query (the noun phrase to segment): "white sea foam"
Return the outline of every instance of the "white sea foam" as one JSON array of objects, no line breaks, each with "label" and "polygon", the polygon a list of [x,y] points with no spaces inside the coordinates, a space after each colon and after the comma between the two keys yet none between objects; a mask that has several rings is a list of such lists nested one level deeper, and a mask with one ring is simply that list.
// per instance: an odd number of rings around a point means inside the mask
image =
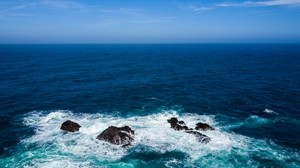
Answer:
[{"label": "white sea foam", "polygon": [[[89,115],[74,115],[69,111],[58,111],[52,112],[47,115],[36,112],[26,118],[24,122],[27,125],[37,127],[36,133],[33,137],[24,140],[22,142],[43,144],[50,143],[54,144],[63,152],[75,154],[78,156],[84,156],[88,155],[92,156],[96,156],[102,159],[116,160],[126,155],[126,149],[97,140],[96,138],[98,134],[111,125],[118,126],[123,126],[127,125],[131,127],[135,130],[135,140],[132,146],[143,145],[157,152],[163,153],[169,151],[178,150],[187,153],[191,158],[196,159],[207,152],[209,150],[222,150],[230,148],[234,144],[240,144],[235,139],[229,136],[226,132],[214,131],[206,131],[205,134],[212,138],[211,142],[205,145],[198,142],[194,135],[185,133],[182,131],[174,131],[166,120],[172,117],[177,117],[181,120],[185,121],[188,127],[195,127],[197,122],[206,122],[213,126],[217,126],[213,116],[188,114],[180,116],[174,111],[164,111],[161,113],[144,116],[139,116],[124,118],[103,115],[99,114]],[[79,132],[75,133],[65,133],[59,129],[61,123],[68,119],[78,122],[82,126]]]},{"label": "white sea foam", "polygon": [[[274,157],[285,160],[288,157],[283,154],[274,150],[267,145],[265,141],[252,139],[244,136],[224,131],[218,124],[214,116],[210,115],[185,114],[180,115],[175,111],[167,110],[160,113],[143,116],[136,116],[125,118],[100,114],[74,114],[70,111],[60,111],[46,113],[42,112],[33,112],[24,119],[24,124],[35,128],[36,132],[32,137],[22,140],[21,145],[32,148],[21,155],[20,158],[27,158],[21,162],[30,167],[88,167],[96,163],[112,162],[122,158],[127,155],[129,151],[138,150],[141,145],[149,150],[159,153],[164,153],[173,151],[177,151],[185,153],[191,163],[198,161],[199,163],[199,158],[205,158],[213,154],[217,160],[220,156],[230,159],[234,155],[241,157],[251,163],[249,152],[257,150],[267,150],[264,152],[269,152],[268,157]],[[96,139],[97,135],[111,125],[118,126],[123,126],[127,125],[131,127],[135,130],[135,139],[131,147],[125,148],[105,142]],[[208,144],[200,144],[193,135],[171,129],[167,119],[172,117],[177,117],[185,122],[188,127],[194,128],[196,123],[203,122],[210,124],[217,129],[214,131],[209,131],[201,132],[212,138]],[[77,122],[82,126],[79,132],[69,133],[60,130],[60,125],[67,119]],[[175,165],[177,160],[171,159],[165,162],[165,166]],[[211,158],[207,160],[201,160],[202,164],[210,165]],[[256,120],[255,116],[249,118]],[[37,158],[42,152],[43,156]],[[129,164],[128,166],[134,166],[134,164]],[[262,145],[264,147],[256,147]],[[222,166],[220,162],[218,166]],[[238,161],[237,163],[233,165],[238,165]]]},{"label": "white sea foam", "polygon": [[273,114],[278,114],[274,111],[269,109],[264,109],[263,111],[264,113]]}]

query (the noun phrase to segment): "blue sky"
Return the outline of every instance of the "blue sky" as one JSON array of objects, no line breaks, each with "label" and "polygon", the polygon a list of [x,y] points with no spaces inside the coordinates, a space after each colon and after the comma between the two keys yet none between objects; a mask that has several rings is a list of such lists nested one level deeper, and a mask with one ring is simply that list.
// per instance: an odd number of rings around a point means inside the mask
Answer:
[{"label": "blue sky", "polygon": [[0,43],[257,43],[263,43],[276,42],[281,43],[300,42],[300,0],[186,0],[82,0],[0,0]]}]

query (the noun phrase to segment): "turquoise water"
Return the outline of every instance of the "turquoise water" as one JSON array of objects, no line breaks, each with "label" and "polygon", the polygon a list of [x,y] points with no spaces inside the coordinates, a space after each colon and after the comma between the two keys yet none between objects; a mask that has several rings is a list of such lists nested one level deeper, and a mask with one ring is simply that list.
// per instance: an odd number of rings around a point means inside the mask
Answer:
[{"label": "turquoise water", "polygon": [[[300,96],[300,49],[299,45],[264,45],[252,44],[239,45],[235,44],[183,45],[176,45],[0,45],[0,103],[0,139],[0,167],[200,167],[300,167],[300,126],[299,122]],[[129,148],[125,148],[95,139],[102,131],[111,125],[118,126],[128,125],[135,130],[135,140]],[[188,127],[194,127],[197,122],[206,122],[217,130],[201,132],[212,138],[208,144],[200,144],[193,135],[171,129],[167,119],[177,117],[185,122]],[[67,133],[60,130],[60,125],[66,120],[74,120],[82,126],[79,132]]]}]

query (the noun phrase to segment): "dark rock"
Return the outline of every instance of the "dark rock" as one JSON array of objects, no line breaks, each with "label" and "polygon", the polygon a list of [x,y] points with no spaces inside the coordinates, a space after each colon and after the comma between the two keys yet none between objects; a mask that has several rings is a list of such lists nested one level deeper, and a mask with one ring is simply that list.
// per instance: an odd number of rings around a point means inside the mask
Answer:
[{"label": "dark rock", "polygon": [[199,142],[203,143],[207,143],[212,139],[207,136],[203,134],[196,131],[184,131],[187,133],[195,135]]},{"label": "dark rock", "polygon": [[181,127],[185,130],[189,130],[190,129],[186,126]]},{"label": "dark rock", "polygon": [[[173,129],[178,131],[181,130],[185,130],[186,133],[192,134],[197,138],[199,142],[204,143],[208,143],[211,139],[207,136],[203,134],[196,131],[193,131],[193,129],[186,126],[184,121],[178,121],[178,119],[174,117],[170,118],[172,119],[166,120],[171,124],[171,128],[173,128]],[[214,130],[214,129],[207,124],[205,125],[207,125]],[[198,124],[200,125],[199,126],[202,126],[199,123],[197,124],[197,126],[199,125]],[[208,127],[204,127],[207,128],[208,130]],[[197,127],[196,128],[197,129],[199,127]]]},{"label": "dark rock", "polygon": [[175,130],[189,130],[189,128],[185,125],[184,121],[178,121],[178,119],[174,117],[170,118],[172,119],[167,120],[170,124],[172,129],[173,128]]},{"label": "dark rock", "polygon": [[209,125],[208,124],[199,122],[198,124],[197,122],[195,129],[198,130],[204,130],[202,131],[211,130],[216,130],[214,128]]},{"label": "dark rock", "polygon": [[131,143],[126,144],[122,145],[123,148],[127,148],[127,147],[131,146]]},{"label": "dark rock", "polygon": [[166,120],[171,124],[177,124],[178,123],[178,119],[175,117],[170,118],[172,119]]},{"label": "dark rock", "polygon": [[182,126],[178,124],[176,124],[174,128],[174,130],[187,130],[190,129],[186,126]]},{"label": "dark rock", "polygon": [[68,131],[70,132],[74,132],[79,131],[79,129],[81,126],[79,124],[69,120],[68,120],[63,123],[62,124],[60,128],[62,130]]},{"label": "dark rock", "polygon": [[131,128],[127,126],[121,127],[120,127],[111,126],[106,129],[100,134],[97,137],[97,139],[106,141],[113,144],[120,145],[124,145],[121,147],[126,147],[130,145],[130,143],[134,140],[133,138],[134,132]]}]

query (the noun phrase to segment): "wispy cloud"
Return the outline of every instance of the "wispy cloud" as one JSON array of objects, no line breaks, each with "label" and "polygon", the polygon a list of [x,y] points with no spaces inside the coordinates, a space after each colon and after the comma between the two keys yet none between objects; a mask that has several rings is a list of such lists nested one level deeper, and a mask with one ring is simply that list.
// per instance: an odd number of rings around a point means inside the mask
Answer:
[{"label": "wispy cloud", "polygon": [[179,5],[178,8],[191,11],[197,13],[203,12],[206,11],[212,10],[216,7],[212,6],[203,6],[192,4],[188,4],[190,5]]},{"label": "wispy cloud", "polygon": [[199,7],[200,6],[191,5],[187,7],[189,8],[187,9],[189,9],[195,12],[205,11],[214,9],[214,7],[205,7],[201,6]]},{"label": "wispy cloud", "polygon": [[142,19],[133,20],[130,22],[135,23],[158,23],[167,22],[169,21],[178,19],[178,17],[171,16],[169,17],[160,17],[152,18],[150,17]]},{"label": "wispy cloud", "polygon": [[23,5],[18,5],[11,7],[9,7],[5,9],[0,11],[0,13],[7,13],[20,10],[25,9],[36,6],[38,4],[36,3],[31,3]]},{"label": "wispy cloud", "polygon": [[34,7],[37,6],[37,3],[29,3],[27,4],[17,5],[8,7],[1,10],[0,11],[0,20],[8,20],[9,17],[30,17],[34,15],[33,13],[26,11],[26,9],[36,8]]},{"label": "wispy cloud", "polygon": [[133,8],[119,7],[121,8],[100,8],[96,11],[99,12],[101,12],[103,14],[115,15],[135,17],[144,17],[145,15],[143,11],[139,9]]},{"label": "wispy cloud", "polygon": [[138,11],[137,9],[127,8],[121,7],[119,8],[111,8],[109,9],[105,8],[107,9],[102,9],[101,12],[106,13],[113,13],[122,14],[133,13],[137,13]]},{"label": "wispy cloud", "polygon": [[196,13],[200,13],[206,11],[217,9],[221,7],[259,7],[278,6],[299,6],[300,8],[300,0],[247,0],[249,1],[235,2],[224,2],[220,3],[201,6],[201,4],[196,5],[194,4],[178,5],[178,8],[195,12]]},{"label": "wispy cloud", "polygon": [[9,13],[13,13],[21,11],[23,11],[31,9],[31,13],[33,11],[32,9],[46,8],[51,9],[71,10],[82,10],[91,9],[91,7],[89,6],[87,6],[77,2],[67,1],[55,1],[57,0],[52,1],[48,0],[43,0],[45,1],[41,1],[34,3],[19,4],[14,6],[8,7],[7,8],[0,11],[0,13],[4,13],[8,14]]},{"label": "wispy cloud", "polygon": [[0,14],[13,14],[17,12],[23,12],[27,10],[28,11],[33,13],[37,11],[38,9],[55,10],[64,12],[71,11],[75,11],[76,13],[80,12],[84,12],[98,14],[120,15],[125,16],[142,16],[144,15],[142,11],[137,9],[123,7],[109,8],[104,8],[100,6],[93,6],[77,2],[69,1],[48,0],[44,0],[36,3],[19,4],[17,5],[8,7],[1,10],[0,9]]},{"label": "wispy cloud", "polygon": [[150,24],[163,23],[178,19],[179,18],[174,16],[164,17],[152,17],[144,16],[146,17],[134,18],[129,19],[127,18],[108,18],[102,21],[95,26],[98,28],[102,28],[113,27],[117,25],[136,24]]},{"label": "wispy cloud", "polygon": [[246,1],[238,3],[221,3],[216,5],[216,6],[221,7],[240,7],[245,6],[243,7],[260,6],[300,6],[300,0],[267,0],[265,1]]},{"label": "wispy cloud", "polygon": [[85,9],[89,7],[87,6],[77,2],[69,1],[63,1],[53,0],[55,1],[51,0],[45,0],[37,4],[40,6],[51,8],[62,9]]}]

